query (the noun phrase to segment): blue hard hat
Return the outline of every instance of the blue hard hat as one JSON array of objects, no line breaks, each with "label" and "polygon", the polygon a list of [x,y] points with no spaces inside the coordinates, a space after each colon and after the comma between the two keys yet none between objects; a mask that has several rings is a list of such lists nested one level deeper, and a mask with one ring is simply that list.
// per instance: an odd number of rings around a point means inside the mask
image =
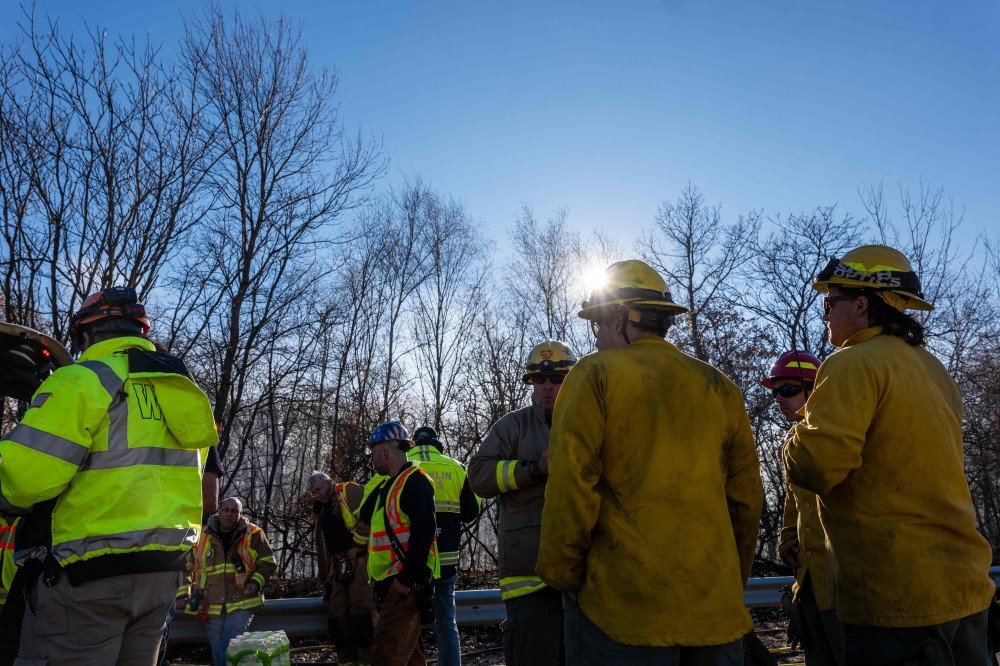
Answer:
[{"label": "blue hard hat", "polygon": [[372,433],[369,443],[370,448],[377,444],[392,441],[403,441],[408,442],[412,441],[408,432],[400,422],[396,421],[389,421],[378,425]]}]

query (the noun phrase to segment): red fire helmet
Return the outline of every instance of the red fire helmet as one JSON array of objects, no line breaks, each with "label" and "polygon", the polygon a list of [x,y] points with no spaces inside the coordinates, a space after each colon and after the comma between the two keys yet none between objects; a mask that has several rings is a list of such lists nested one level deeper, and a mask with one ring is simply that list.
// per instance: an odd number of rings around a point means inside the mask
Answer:
[{"label": "red fire helmet", "polygon": [[781,354],[771,367],[768,377],[759,382],[766,388],[773,388],[773,379],[794,379],[814,384],[821,361],[812,353],[799,350],[791,350]]}]

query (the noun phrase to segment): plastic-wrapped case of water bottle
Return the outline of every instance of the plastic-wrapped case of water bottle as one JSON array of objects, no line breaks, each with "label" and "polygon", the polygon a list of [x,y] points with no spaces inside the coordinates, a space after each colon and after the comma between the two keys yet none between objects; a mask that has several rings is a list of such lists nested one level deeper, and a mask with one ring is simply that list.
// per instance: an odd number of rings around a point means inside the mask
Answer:
[{"label": "plastic-wrapped case of water bottle", "polygon": [[284,631],[269,632],[247,632],[232,639],[228,646],[226,656],[227,663],[232,666],[242,666],[250,664],[268,666],[286,666],[290,664],[290,647],[289,640]]}]

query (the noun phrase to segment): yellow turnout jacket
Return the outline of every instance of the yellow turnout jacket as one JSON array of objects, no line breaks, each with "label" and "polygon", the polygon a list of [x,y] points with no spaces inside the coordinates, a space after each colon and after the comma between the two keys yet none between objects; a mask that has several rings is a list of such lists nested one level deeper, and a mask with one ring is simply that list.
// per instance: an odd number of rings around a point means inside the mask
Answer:
[{"label": "yellow turnout jacket", "polygon": [[976,530],[975,513],[964,469],[961,392],[941,362],[923,347],[916,347],[875,327],[857,333],[823,363],[805,409],[805,420],[795,425],[782,453],[791,483],[819,494],[820,517],[828,537],[829,561],[838,615],[845,623],[884,627],[920,627],[949,622],[986,609],[996,588],[988,574],[992,548]]},{"label": "yellow turnout jacket", "polygon": [[661,338],[643,337],[626,347],[585,356],[568,374],[555,405],[549,449],[549,475],[543,512],[537,571],[545,583],[560,590],[579,590],[579,604],[585,615],[617,642],[633,645],[717,645],[734,641],[750,631],[753,625],[742,599],[754,556],[763,499],[757,451],[741,393],[720,371],[685,354]]}]

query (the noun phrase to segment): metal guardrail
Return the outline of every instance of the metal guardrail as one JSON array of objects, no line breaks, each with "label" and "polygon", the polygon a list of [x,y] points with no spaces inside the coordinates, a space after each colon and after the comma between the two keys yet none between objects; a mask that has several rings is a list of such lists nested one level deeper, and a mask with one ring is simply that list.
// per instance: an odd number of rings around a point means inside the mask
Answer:
[{"label": "metal guardrail", "polygon": [[[252,631],[283,630],[290,636],[325,635],[327,630],[328,603],[317,597],[266,600],[264,606],[256,612],[251,627]],[[461,626],[500,624],[506,617],[505,607],[499,589],[484,590],[465,590],[456,592],[457,623]],[[781,588],[794,582],[792,577],[751,578],[745,587],[744,600],[748,608],[775,606],[780,604]],[[203,623],[192,616],[178,614],[170,626],[170,641],[178,643],[207,641]],[[1000,586],[1000,567],[990,568],[990,577]]]}]

